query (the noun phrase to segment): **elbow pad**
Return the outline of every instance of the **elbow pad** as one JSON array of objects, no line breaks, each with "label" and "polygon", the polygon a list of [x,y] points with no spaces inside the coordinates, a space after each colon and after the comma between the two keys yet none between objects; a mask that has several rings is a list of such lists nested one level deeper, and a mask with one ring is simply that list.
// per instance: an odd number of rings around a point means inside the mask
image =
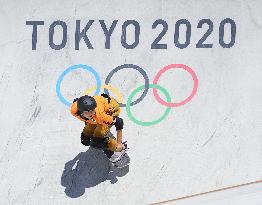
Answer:
[{"label": "elbow pad", "polygon": [[114,124],[116,128],[116,130],[122,130],[123,128],[124,122],[123,124],[123,119],[118,117],[116,117],[116,122]]}]

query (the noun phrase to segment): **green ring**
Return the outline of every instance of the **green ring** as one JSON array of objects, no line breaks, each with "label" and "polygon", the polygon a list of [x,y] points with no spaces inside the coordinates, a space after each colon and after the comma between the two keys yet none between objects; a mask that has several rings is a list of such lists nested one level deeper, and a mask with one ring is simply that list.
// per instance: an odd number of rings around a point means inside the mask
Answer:
[{"label": "green ring", "polygon": [[[127,114],[130,120],[131,120],[137,124],[143,126],[151,126],[156,124],[160,122],[165,119],[171,110],[171,107],[167,107],[166,111],[165,112],[161,117],[156,120],[149,122],[145,122],[138,120],[132,115],[131,110],[131,105],[130,107],[133,98],[140,90],[145,89],[145,85],[142,85],[134,90],[129,96],[126,104],[126,108]],[[158,89],[166,96],[167,100],[167,102],[171,102],[171,98],[169,94],[166,90],[166,89],[156,84],[149,84],[149,88],[154,88]]]}]

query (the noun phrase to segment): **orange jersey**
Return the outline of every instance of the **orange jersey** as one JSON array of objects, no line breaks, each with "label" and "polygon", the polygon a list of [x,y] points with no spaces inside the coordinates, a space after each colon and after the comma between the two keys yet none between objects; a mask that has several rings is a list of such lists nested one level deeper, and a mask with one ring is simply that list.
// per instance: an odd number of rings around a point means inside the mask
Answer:
[{"label": "orange jersey", "polygon": [[106,114],[110,112],[108,101],[107,99],[102,96],[98,95],[95,96],[93,96],[97,104],[97,106],[95,109],[95,115],[90,120],[82,118],[78,113],[77,105],[77,101],[73,102],[71,106],[71,114],[76,117],[80,120],[91,124],[111,124],[113,121],[113,116]]}]

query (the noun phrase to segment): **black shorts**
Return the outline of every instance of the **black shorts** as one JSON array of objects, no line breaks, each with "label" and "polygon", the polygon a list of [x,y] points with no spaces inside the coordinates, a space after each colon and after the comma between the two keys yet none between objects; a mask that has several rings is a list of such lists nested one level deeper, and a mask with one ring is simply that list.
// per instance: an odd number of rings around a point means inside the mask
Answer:
[{"label": "black shorts", "polygon": [[81,143],[85,145],[86,146],[90,146],[95,148],[102,149],[104,153],[105,153],[108,158],[109,158],[115,153],[112,151],[107,149],[108,145],[108,139],[110,138],[106,137],[104,138],[99,138],[95,137],[97,138],[91,137],[92,138],[87,138],[82,135],[81,138]]}]

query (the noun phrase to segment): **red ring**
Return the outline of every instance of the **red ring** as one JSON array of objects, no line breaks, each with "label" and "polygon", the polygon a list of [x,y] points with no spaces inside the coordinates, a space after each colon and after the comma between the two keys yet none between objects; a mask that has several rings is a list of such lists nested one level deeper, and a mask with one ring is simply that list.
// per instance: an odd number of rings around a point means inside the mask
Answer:
[{"label": "red ring", "polygon": [[162,74],[170,69],[175,68],[181,68],[187,71],[192,77],[194,82],[194,86],[192,91],[189,97],[188,97],[180,102],[176,103],[169,103],[161,99],[158,93],[156,88],[153,88],[153,91],[154,95],[158,102],[162,104],[163,105],[170,107],[176,107],[181,106],[185,104],[191,100],[194,96],[196,93],[198,86],[198,80],[196,75],[194,71],[189,67],[183,64],[171,64],[169,65],[168,65],[163,68],[158,72],[153,81],[154,84],[158,84],[157,83],[159,79]]}]

